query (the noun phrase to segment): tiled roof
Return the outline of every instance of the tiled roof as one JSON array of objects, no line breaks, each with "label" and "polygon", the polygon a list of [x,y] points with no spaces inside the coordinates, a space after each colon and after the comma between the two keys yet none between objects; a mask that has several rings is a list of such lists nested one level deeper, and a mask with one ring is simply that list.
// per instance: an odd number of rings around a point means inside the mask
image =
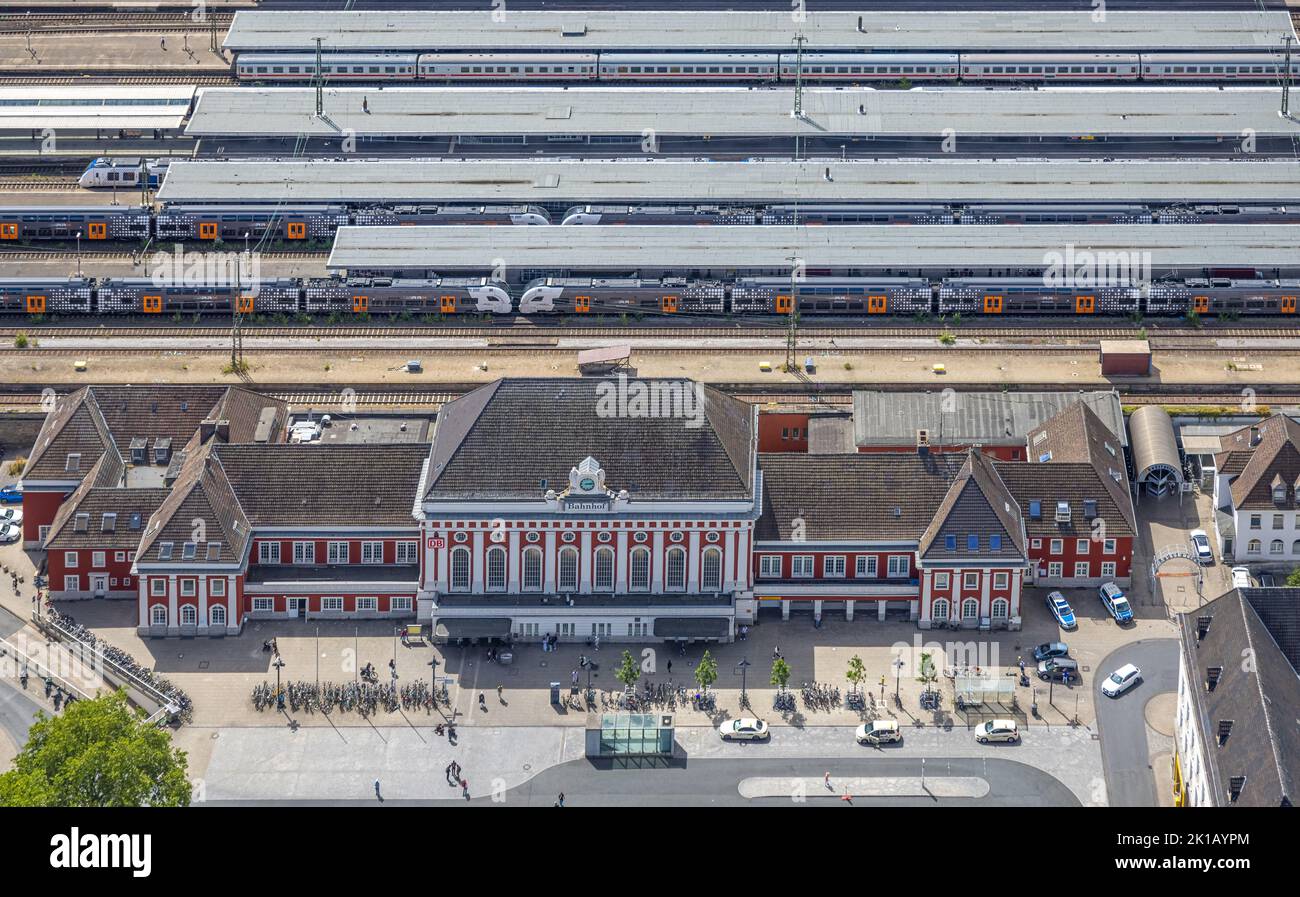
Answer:
[{"label": "tiled roof", "polygon": [[[968,453],[960,472],[947,491],[920,541],[918,551],[921,561],[948,560],[960,561],[976,554],[982,558],[997,557],[1021,561],[1027,556],[1020,510],[989,459],[981,452],[973,450]],[[978,540],[975,550],[967,547],[972,536]],[[992,547],[991,538],[997,538],[1000,544],[996,549]]]},{"label": "tiled roof", "polygon": [[919,540],[966,459],[960,455],[868,454],[808,455],[792,453],[767,453],[760,455],[763,507],[754,538],[758,541],[788,541],[795,537],[796,520],[802,521],[803,537],[809,541]]},{"label": "tiled roof", "polygon": [[[150,520],[138,552],[137,561],[143,563],[233,563],[242,560],[247,547],[250,531],[249,521],[243,513],[227,478],[212,452],[214,444],[210,442],[186,457],[171,491]],[[189,542],[198,542],[194,557],[185,559],[182,548]],[[209,545],[220,542],[220,548],[215,557],[209,555]],[[169,558],[162,555],[168,542],[171,546]]]},{"label": "tiled roof", "polygon": [[284,444],[272,446],[217,445],[213,452],[232,488],[240,507],[253,527],[295,525],[415,526],[413,513],[421,475],[428,458],[428,446],[415,444],[365,445]]},{"label": "tiled roof", "polygon": [[[1300,589],[1236,589],[1190,613],[1180,615],[1184,657],[1191,681],[1190,695],[1196,706],[1196,719],[1207,756],[1210,797],[1217,806],[1294,806],[1300,781],[1300,682],[1297,665],[1296,635],[1300,630]],[[1229,798],[1230,788],[1240,776],[1241,791],[1235,802]],[[1219,677],[1212,691],[1207,684],[1209,669],[1217,670]],[[1199,637],[1199,619],[1210,618],[1204,637]],[[1231,726],[1224,737],[1221,725],[1230,722]],[[1242,663],[1243,656],[1250,656],[1252,663]]]},{"label": "tiled roof", "polygon": [[[1300,509],[1296,488],[1300,483],[1300,425],[1286,415],[1277,414],[1259,423],[1256,428],[1244,427],[1220,438],[1225,452],[1215,459],[1222,459],[1231,469],[1240,471],[1231,484],[1233,507],[1240,509]],[[1285,487],[1285,501],[1274,503],[1272,488],[1278,477]],[[1251,445],[1252,428],[1257,430],[1257,445]]]},{"label": "tiled roof", "polygon": [[[108,430],[90,395],[90,389],[85,388],[58,399],[55,408],[48,414],[36,439],[23,474],[23,479],[40,480],[78,480],[93,467],[99,457],[112,443]],[[80,454],[80,463],[77,470],[67,470],[69,454]]]},{"label": "tiled roof", "polygon": [[[700,500],[750,498],[756,444],[753,406],[707,387],[699,388],[703,408],[696,408],[696,385],[686,380],[552,379],[505,379],[486,385],[442,407],[435,425],[425,500],[541,499],[548,489],[563,490],[573,467],[590,455],[601,465],[611,490],[628,490],[632,501],[651,499]],[[622,383],[630,400],[640,388],[689,400],[676,403],[677,413],[657,402],[645,414],[632,401],[617,403],[611,399]]]},{"label": "tiled roof", "polygon": [[[147,522],[168,495],[168,489],[158,488],[90,487],[63,504],[44,545],[49,550],[104,549],[136,550]],[[105,514],[116,514],[111,530],[105,530]],[[77,516],[86,514],[84,531],[77,532]],[[138,525],[132,529],[132,518],[138,515]]]},{"label": "tiled roof", "polygon": [[[1087,463],[1054,461],[1049,463],[999,462],[994,466],[1021,509],[1027,534],[1031,537],[1091,538],[1092,534],[1092,519],[1101,519],[1105,524],[1104,538],[1132,537],[1137,533],[1126,491],[1118,496],[1106,485],[1111,480]],[[1071,518],[1068,524],[1055,522],[1056,505],[1060,500],[1070,504]],[[1087,518],[1085,501],[1095,500],[1097,504],[1096,518]],[[1032,502],[1038,502],[1040,511],[1036,518],[1032,513]]]}]

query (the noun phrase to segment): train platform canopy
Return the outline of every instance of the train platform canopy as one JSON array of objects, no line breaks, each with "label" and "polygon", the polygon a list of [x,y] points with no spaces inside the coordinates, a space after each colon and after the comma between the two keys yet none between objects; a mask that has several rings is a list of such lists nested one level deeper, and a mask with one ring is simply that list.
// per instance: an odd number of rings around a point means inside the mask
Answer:
[{"label": "train platform canopy", "polygon": [[1279,115],[1279,91],[1267,88],[1046,88],[1034,90],[947,88],[896,90],[813,88],[803,90],[802,117],[793,116],[794,89],[585,87],[568,89],[545,87],[396,88],[334,88],[324,91],[322,116],[315,115],[316,92],[310,88],[202,88],[186,134],[197,137],[392,137],[419,138],[529,136],[565,142],[592,136],[621,136],[630,139],[690,137],[807,138],[862,138],[1002,135],[1094,138],[1108,136],[1300,136],[1300,125]]},{"label": "train platform canopy", "polygon": [[843,225],[831,227],[710,225],[704,240],[698,228],[671,226],[499,227],[415,226],[345,226],[338,229],[327,267],[331,270],[491,270],[501,258],[513,269],[618,270],[704,270],[737,269],[789,270],[792,257],[802,260],[807,269],[987,269],[993,267],[1040,270],[1056,260],[1074,269],[1084,252],[1122,254],[1124,258],[1147,258],[1152,270],[1248,266],[1290,268],[1297,265],[1295,247],[1300,241],[1300,225],[995,225],[962,227],[950,225]]},{"label": "train platform canopy", "polygon": [[799,21],[788,11],[752,12],[509,11],[497,21],[486,8],[481,11],[388,11],[312,12],[243,11],[236,13],[223,45],[234,52],[314,50],[316,37],[325,51],[513,50],[517,51],[612,50],[791,50],[795,34],[806,35],[805,50],[852,50],[1021,49],[1174,50],[1282,47],[1285,36],[1295,34],[1286,12],[1154,12],[1107,12],[1098,22],[1091,9],[1074,12],[852,12],[810,11]]},{"label": "train platform canopy", "polygon": [[168,203],[453,203],[532,203],[787,202],[794,199],[811,202],[1084,202],[1291,203],[1300,201],[1300,182],[1294,160],[921,160],[862,160],[841,162],[650,160],[594,161],[563,159],[539,160],[370,159],[200,160],[173,161],[156,198]]},{"label": "train platform canopy", "polygon": [[123,130],[144,131],[158,130],[177,131],[189,112],[195,90],[194,86],[42,86],[29,87],[0,87],[0,131],[40,132],[48,129],[58,134],[105,130]]}]

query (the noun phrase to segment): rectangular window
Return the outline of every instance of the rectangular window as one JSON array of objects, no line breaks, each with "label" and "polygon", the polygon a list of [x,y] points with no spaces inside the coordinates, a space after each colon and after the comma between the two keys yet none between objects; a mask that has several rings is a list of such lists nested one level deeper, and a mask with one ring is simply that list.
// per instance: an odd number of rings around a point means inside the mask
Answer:
[{"label": "rectangular window", "polygon": [[95,551],[92,555],[92,569],[103,569],[106,565],[106,553],[102,551]]},{"label": "rectangular window", "polygon": [[1282,529],[1285,527],[1283,515],[1281,514],[1274,514],[1272,517],[1272,529]]},{"label": "rectangular window", "polygon": [[183,549],[182,560],[193,560],[196,556],[197,545],[193,542],[185,542],[183,545]]},{"label": "rectangular window", "polygon": [[159,561],[168,561],[172,559],[173,547],[173,542],[159,542],[158,557]]},{"label": "rectangular window", "polygon": [[825,556],[823,564],[823,576],[828,577],[843,577],[845,574],[845,557],[841,555],[834,556]]},{"label": "rectangular window", "polygon": [[215,598],[224,597],[226,594],[226,579],[216,578],[209,580],[208,588],[210,596]]},{"label": "rectangular window", "polygon": [[1042,538],[1033,538],[1031,541],[1031,548],[1036,549],[1041,549],[1042,545]]},{"label": "rectangular window", "polygon": [[940,590],[946,590],[950,588],[951,580],[951,574],[946,572],[934,573],[934,588]]},{"label": "rectangular window", "polygon": [[280,542],[261,542],[259,545],[259,564],[280,564]]},{"label": "rectangular window", "polygon": [[356,609],[358,612],[369,611],[377,611],[377,597],[358,597],[356,600]]},{"label": "rectangular window", "polygon": [[80,579],[78,575],[65,575],[64,580],[64,591],[80,591]]},{"label": "rectangular window", "polygon": [[341,612],[343,609],[343,597],[323,597],[321,600],[322,612]]},{"label": "rectangular window", "polygon": [[328,563],[332,565],[339,564],[346,564],[350,561],[349,543],[345,541],[331,541],[327,543],[327,553]]},{"label": "rectangular window", "polygon": [[957,547],[957,537],[953,534],[945,535],[945,549],[949,551],[955,551]]},{"label": "rectangular window", "polygon": [[383,541],[367,541],[361,543],[362,551],[362,564],[379,564],[383,563]]},{"label": "rectangular window", "polygon": [[963,575],[963,590],[971,590],[979,588],[980,574],[977,572],[965,572]]},{"label": "rectangular window", "polygon": [[888,559],[888,578],[906,578],[910,572],[910,556],[906,555],[890,555]]},{"label": "rectangular window", "polygon": [[855,576],[860,578],[873,577],[877,576],[877,557],[874,555],[859,555],[856,559]]},{"label": "rectangular window", "polygon": [[797,577],[812,577],[814,574],[814,557],[811,555],[797,555],[792,558],[792,576]]},{"label": "rectangular window", "polygon": [[760,567],[759,576],[765,578],[780,578],[782,569],[782,557],[779,555],[762,555],[760,558]]},{"label": "rectangular window", "polygon": [[64,564],[66,568],[74,569],[78,567],[78,552],[65,552],[65,557]]},{"label": "rectangular window", "polygon": [[1104,541],[1103,550],[1105,554],[1114,554],[1116,550],[1116,539],[1106,539]]},{"label": "rectangular window", "polygon": [[1076,561],[1074,567],[1074,576],[1085,578],[1090,575],[1090,564],[1086,561]]},{"label": "rectangular window", "polygon": [[1103,562],[1101,568],[1102,576],[1113,579],[1116,575],[1117,566],[1115,562]]},{"label": "rectangular window", "polygon": [[1063,574],[1063,563],[1058,561],[1049,563],[1048,574],[1050,578],[1060,578]]},{"label": "rectangular window", "polygon": [[114,557],[115,562],[120,563],[125,562],[126,557],[126,553],[123,551],[116,551]]},{"label": "rectangular window", "polygon": [[1063,554],[1063,540],[1053,538],[1050,543],[1050,554],[1055,555]]},{"label": "rectangular window", "polygon": [[274,599],[269,597],[257,597],[253,599],[253,612],[271,612],[274,608]]},{"label": "rectangular window", "polygon": [[1002,536],[999,534],[993,534],[989,536],[989,549],[992,551],[1000,551],[1002,546]]},{"label": "rectangular window", "polygon": [[206,560],[213,562],[219,561],[221,556],[222,542],[208,542],[206,548]]},{"label": "rectangular window", "polygon": [[980,542],[978,534],[968,534],[967,539],[967,551],[978,551],[980,547]]},{"label": "rectangular window", "polygon": [[1076,539],[1076,553],[1085,555],[1089,553],[1090,548],[1089,539]]},{"label": "rectangular window", "polygon": [[293,564],[315,564],[315,542],[293,542]]},{"label": "rectangular window", "polygon": [[180,593],[181,597],[193,597],[197,593],[196,581],[192,579],[183,579],[179,581]]},{"label": "rectangular window", "polygon": [[167,581],[162,578],[154,578],[150,580],[150,592],[152,596],[165,596],[167,593]]},{"label": "rectangular window", "polygon": [[400,565],[412,565],[418,563],[418,541],[398,541],[396,544],[396,563]]},{"label": "rectangular window", "polygon": [[1004,590],[1008,587],[1009,581],[1009,574],[1005,572],[999,572],[994,574],[993,579],[993,589]]},{"label": "rectangular window", "polygon": [[1250,517],[1250,521],[1249,525],[1251,529],[1262,529],[1262,515],[1258,514],[1252,514]]},{"label": "rectangular window", "polygon": [[395,596],[390,599],[390,610],[394,612],[402,611],[407,612],[411,611],[412,599],[408,596]]}]

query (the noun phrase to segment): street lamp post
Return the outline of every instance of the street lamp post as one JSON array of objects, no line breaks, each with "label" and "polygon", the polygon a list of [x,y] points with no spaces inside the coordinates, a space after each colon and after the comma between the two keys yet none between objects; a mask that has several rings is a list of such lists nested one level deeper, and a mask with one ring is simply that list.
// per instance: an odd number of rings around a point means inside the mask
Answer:
[{"label": "street lamp post", "polygon": [[76,234],[77,271],[78,278],[82,275],[81,255],[80,246],[82,233],[79,229]]},{"label": "street lamp post", "polygon": [[896,671],[896,686],[895,697],[896,703],[901,703],[900,688],[901,690],[901,670],[905,664],[901,657],[897,657],[892,663]]},{"label": "street lamp post", "polygon": [[277,654],[276,658],[272,665],[275,667],[277,678],[276,695],[277,709],[283,711],[284,707],[284,700],[281,685],[281,671],[285,664],[282,657]]},{"label": "street lamp post", "polygon": [[436,682],[437,680],[436,671],[439,664],[437,658],[433,657],[428,663],[431,668],[431,692],[433,705],[438,706],[441,713],[441,709],[437,697],[437,689]]},{"label": "street lamp post", "polygon": [[742,709],[748,707],[747,688],[747,669],[751,666],[751,662],[747,658],[743,658],[738,664],[742,678],[742,693],[740,703]]}]

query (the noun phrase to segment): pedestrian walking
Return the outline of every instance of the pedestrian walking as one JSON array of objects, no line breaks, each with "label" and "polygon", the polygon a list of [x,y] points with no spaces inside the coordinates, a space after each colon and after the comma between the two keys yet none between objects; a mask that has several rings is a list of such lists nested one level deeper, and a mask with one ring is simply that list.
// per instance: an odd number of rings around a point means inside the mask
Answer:
[{"label": "pedestrian walking", "polygon": [[160,38],[160,48],[165,51],[166,50],[165,37],[161,37],[163,38]]},{"label": "pedestrian walking", "polygon": [[564,792],[560,792],[557,799],[557,806],[562,808],[565,804],[565,796]]},{"label": "pedestrian walking", "polygon": [[672,673],[672,661],[668,659],[667,664],[667,672],[670,676]]},{"label": "pedestrian walking", "polygon": [[454,766],[454,762],[448,764],[445,770],[445,779],[449,785],[452,783],[452,770]]},{"label": "pedestrian walking", "polygon": [[370,111],[368,105],[368,100],[363,97],[363,113],[369,114]]},{"label": "pedestrian walking", "polygon": [[501,703],[504,703],[503,692],[503,686],[498,684],[497,689],[498,698]]},{"label": "pedestrian walking", "polygon": [[572,686],[577,687],[579,683],[579,674],[576,669],[571,672],[571,682]]},{"label": "pedestrian walking", "polygon": [[850,805],[852,805],[852,796],[846,787],[844,794],[839,798]]},{"label": "pedestrian walking", "polygon": [[1018,658],[1018,662],[1019,670],[1022,677],[1025,673],[1025,662],[1022,655]]},{"label": "pedestrian walking", "polygon": [[480,710],[485,711],[487,710],[486,704],[485,697],[484,693],[480,693],[478,697],[478,701]]},{"label": "pedestrian walking", "polygon": [[466,779],[461,778],[460,784],[462,791],[463,796],[467,799],[469,798],[468,783]]},{"label": "pedestrian walking", "polygon": [[373,782],[376,798],[382,801],[381,788],[380,780],[377,778]]},{"label": "pedestrian walking", "polygon": [[780,658],[779,646],[774,646],[772,657],[773,661],[774,661]]},{"label": "pedestrian walking", "polygon": [[824,781],[825,787],[829,790],[833,790],[830,779],[830,774],[828,770],[824,775]]}]

